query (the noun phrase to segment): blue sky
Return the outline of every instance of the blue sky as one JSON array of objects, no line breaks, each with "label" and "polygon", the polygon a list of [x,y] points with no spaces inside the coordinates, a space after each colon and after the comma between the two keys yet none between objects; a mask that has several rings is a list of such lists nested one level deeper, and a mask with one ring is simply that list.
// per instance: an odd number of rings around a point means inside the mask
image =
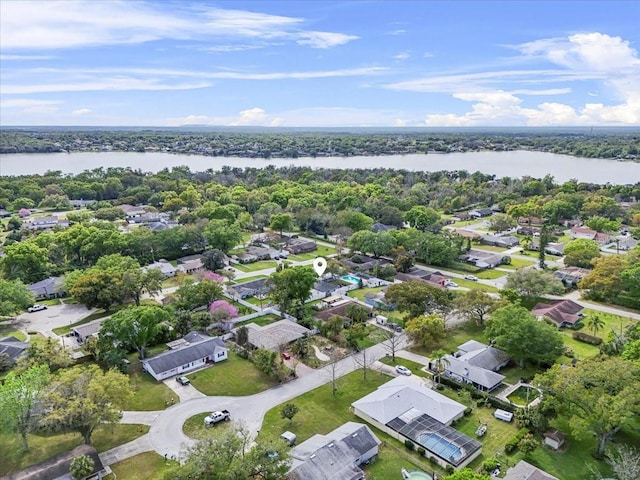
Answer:
[{"label": "blue sky", "polygon": [[0,125],[72,125],[141,126],[230,125],[335,127],[350,126],[487,126],[640,125],[640,1],[469,1],[247,1],[193,2],[185,1],[53,0],[47,1],[1,0],[0,5]]}]

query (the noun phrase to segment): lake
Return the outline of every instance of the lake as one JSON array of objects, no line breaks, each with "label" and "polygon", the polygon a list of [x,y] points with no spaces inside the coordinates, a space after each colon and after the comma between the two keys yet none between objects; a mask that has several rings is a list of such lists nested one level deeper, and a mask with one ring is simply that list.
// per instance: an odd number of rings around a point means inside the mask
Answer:
[{"label": "lake", "polygon": [[584,158],[540,152],[513,151],[509,152],[476,152],[441,154],[418,154],[375,156],[268,159],[228,157],[214,157],[169,153],[97,152],[25,154],[10,154],[0,155],[0,176],[42,174],[49,170],[75,174],[99,167],[128,167],[148,172],[156,172],[162,169],[187,165],[192,171],[217,170],[224,166],[261,168],[270,165],[280,167],[293,165],[317,168],[391,168],[418,171],[465,170],[471,173],[478,171],[503,177],[519,177],[523,176],[542,177],[550,173],[558,183],[573,179],[583,182],[623,184],[640,182],[640,163],[620,162],[613,160]]}]

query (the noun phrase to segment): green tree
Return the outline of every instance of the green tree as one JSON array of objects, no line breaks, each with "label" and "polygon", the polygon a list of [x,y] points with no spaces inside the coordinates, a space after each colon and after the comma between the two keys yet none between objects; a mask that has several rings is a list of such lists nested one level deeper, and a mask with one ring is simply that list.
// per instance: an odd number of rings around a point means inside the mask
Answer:
[{"label": "green tree", "polygon": [[404,217],[411,227],[423,231],[428,231],[437,232],[441,229],[440,215],[432,208],[419,205],[411,208],[410,210],[406,212]]},{"label": "green tree", "polygon": [[278,355],[275,351],[259,348],[254,350],[252,354],[252,360],[258,370],[259,370],[266,375],[270,376],[274,376],[276,372],[277,368],[276,362]]},{"label": "green tree", "polygon": [[136,350],[140,359],[145,359],[146,347],[155,344],[162,326],[169,324],[171,317],[167,311],[160,307],[156,306],[137,306],[128,308],[119,311],[110,317],[104,320],[100,329],[100,336],[111,340],[114,345],[118,345],[122,348],[128,349],[131,348]]},{"label": "green tree", "polygon": [[483,325],[487,315],[495,308],[498,302],[484,291],[477,289],[471,289],[456,298],[454,303],[456,310],[466,318],[475,321],[478,326],[482,326]]},{"label": "green tree", "polygon": [[600,301],[614,298],[624,290],[624,286],[621,274],[627,269],[628,265],[627,260],[621,255],[607,255],[593,260],[594,268],[591,273],[584,277],[578,285],[580,289],[586,290],[585,295],[587,298]]},{"label": "green tree", "polygon": [[191,279],[187,279],[183,285],[175,292],[178,299],[176,303],[178,308],[186,310],[191,310],[204,305],[209,305],[223,296],[223,289],[220,283],[216,281],[205,279],[198,283]]},{"label": "green tree", "polygon": [[22,437],[23,449],[24,453],[29,450],[28,435],[38,427],[40,413],[42,409],[42,401],[50,380],[49,369],[44,365],[36,365],[21,373],[9,372],[0,386],[0,409],[3,413],[0,417],[0,425],[5,430],[17,433]]},{"label": "green tree", "polygon": [[634,340],[626,343],[622,352],[622,358],[632,361],[640,361],[640,340]]},{"label": "green tree", "polygon": [[184,464],[176,467],[165,475],[165,480],[187,480],[191,479],[208,480],[236,480],[243,479],[280,480],[286,476],[290,463],[283,444],[264,443],[260,438],[252,442],[249,432],[240,427],[237,428],[220,429],[213,432],[213,437],[198,442],[188,450]]},{"label": "green tree", "polygon": [[120,419],[122,409],[131,393],[127,376],[115,370],[103,371],[96,365],[89,364],[61,370],[56,379],[52,388],[46,398],[45,404],[47,409],[42,422],[53,431],[76,431],[81,434],[86,444],[90,444],[92,434],[95,428],[103,424],[117,423]]},{"label": "green tree", "polygon": [[11,280],[18,279],[26,283],[32,283],[43,279],[47,277],[49,273],[49,257],[47,249],[38,245],[35,241],[30,240],[26,240],[14,244],[5,246],[4,249],[5,256],[1,259],[2,272],[6,278]]},{"label": "green tree", "polygon": [[605,326],[605,322],[600,316],[599,314],[595,313],[591,314],[587,317],[586,323],[586,327],[587,326],[594,336]]},{"label": "green tree", "polygon": [[453,295],[450,291],[437,288],[426,284],[420,281],[409,281],[396,284],[390,285],[385,292],[385,298],[391,302],[397,305],[398,310],[406,313],[408,318],[412,318],[417,317],[426,313],[440,313],[445,314],[450,310],[453,304]]},{"label": "green tree", "polygon": [[236,332],[236,342],[239,346],[243,346],[247,343],[248,339],[248,331],[247,327],[243,325],[243,326],[239,327],[237,331]]},{"label": "green tree", "polygon": [[165,277],[159,269],[144,269],[136,268],[123,273],[123,283],[124,291],[126,296],[133,299],[136,306],[139,306],[142,296],[145,292],[150,295],[159,294],[162,290],[162,283]]},{"label": "green tree", "polygon": [[210,248],[217,249],[228,254],[230,250],[234,248],[242,242],[242,233],[240,229],[236,224],[230,225],[224,220],[211,220],[204,230],[203,234]]},{"label": "green tree", "polygon": [[564,261],[565,265],[570,266],[575,266],[585,268],[591,268],[593,265],[592,261],[596,258],[600,258],[600,249],[599,245],[596,241],[587,239],[576,239],[567,243],[564,248],[564,252],[565,256]]},{"label": "green tree", "polygon": [[346,307],[345,312],[345,316],[354,321],[355,322],[364,322],[369,317],[370,313],[370,309],[362,305],[356,304],[351,304]]},{"label": "green tree", "polygon": [[405,331],[408,337],[417,344],[425,347],[429,349],[437,348],[442,342],[446,336],[445,323],[441,316],[435,314],[421,315],[415,318],[408,320],[405,325]]},{"label": "green tree", "polygon": [[281,409],[280,414],[281,412],[281,418],[283,419],[287,419],[291,422],[294,417],[299,411],[299,409],[295,404],[291,403],[286,403]]},{"label": "green tree", "polygon": [[523,454],[527,455],[533,452],[540,444],[531,433],[527,433],[518,443],[518,447]]},{"label": "green tree", "polygon": [[271,275],[267,282],[270,288],[270,296],[274,304],[278,305],[281,311],[291,314],[299,318],[304,317],[304,304],[311,294],[311,290],[318,277],[311,268],[303,266],[296,266],[289,268],[285,268]]},{"label": "green tree", "polygon": [[225,256],[223,252],[217,249],[209,249],[204,252],[202,256],[202,261],[205,268],[212,271],[220,270],[225,267]]},{"label": "green tree", "polygon": [[507,280],[505,288],[516,290],[520,296],[533,299],[544,294],[560,294],[564,292],[564,287],[560,281],[551,274],[534,268],[518,269],[507,276]]},{"label": "green tree", "polygon": [[611,220],[607,218],[598,216],[593,216],[595,217],[588,218],[585,223],[589,228],[598,232],[615,232],[619,231],[621,222],[618,220]]},{"label": "green tree", "polygon": [[433,363],[436,374],[436,383],[440,383],[441,376],[445,369],[445,367],[449,365],[449,361],[445,358],[448,354],[447,352],[441,349],[433,351],[430,355],[430,359]]},{"label": "green tree", "polygon": [[112,271],[102,270],[98,268],[92,268],[85,271],[75,278],[72,284],[68,286],[69,293],[77,300],[89,308],[102,308],[107,311],[115,304],[119,304],[123,303],[126,297],[123,281],[121,273]]},{"label": "green tree", "polygon": [[50,337],[45,338],[47,339],[30,342],[27,356],[20,358],[18,365],[27,368],[39,365],[46,365],[51,372],[55,372],[60,369],[67,367],[73,363],[69,350],[68,350],[56,340]]},{"label": "green tree", "polygon": [[619,431],[635,417],[640,409],[640,365],[625,360],[619,357],[591,357],[578,362],[574,368],[562,369],[557,364],[543,374],[536,376],[535,382],[542,389],[544,402],[550,402],[561,413],[567,415],[573,434],[579,438],[588,438],[594,434],[597,440],[596,455],[603,457],[606,445],[614,436]]},{"label": "green tree", "polygon": [[526,308],[511,304],[495,310],[487,322],[486,333],[489,338],[495,341],[497,347],[502,349],[522,367],[527,361],[539,364],[552,364],[564,351],[564,343],[561,336],[556,329],[544,322],[539,322]]},{"label": "green tree", "polygon": [[511,215],[498,213],[490,217],[488,221],[489,225],[489,230],[493,232],[502,232],[510,230],[517,226],[517,222]]},{"label": "green tree", "polygon": [[292,217],[288,214],[282,213],[280,214],[275,214],[271,216],[270,225],[271,229],[279,232],[281,237],[284,231],[292,229]]},{"label": "green tree", "polygon": [[488,474],[475,472],[474,470],[467,468],[463,468],[463,469],[456,471],[453,473],[444,477],[443,480],[491,480]]},{"label": "green tree", "polygon": [[19,280],[12,280],[0,279],[0,317],[5,316],[9,316],[25,310],[34,303],[35,299],[28,287]]},{"label": "green tree", "polygon": [[615,478],[618,480],[636,480],[640,478],[640,451],[635,447],[628,445],[621,444],[617,445],[614,445],[605,455],[606,460],[615,474]]},{"label": "green tree", "polygon": [[75,458],[71,461],[70,468],[70,472],[73,478],[77,480],[83,479],[89,475],[94,472],[95,466],[93,459],[87,455],[82,455]]}]

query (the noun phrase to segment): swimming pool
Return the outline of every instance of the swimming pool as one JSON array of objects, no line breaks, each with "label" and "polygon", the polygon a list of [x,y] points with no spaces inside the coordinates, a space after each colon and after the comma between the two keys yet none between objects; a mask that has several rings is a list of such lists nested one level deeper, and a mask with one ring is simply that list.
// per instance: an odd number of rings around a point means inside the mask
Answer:
[{"label": "swimming pool", "polygon": [[358,277],[353,275],[345,275],[341,277],[341,279],[347,282],[354,283],[358,283],[362,280]]},{"label": "swimming pool", "polygon": [[445,439],[434,433],[424,433],[419,435],[419,443],[430,451],[438,455],[444,459],[449,459],[455,461],[459,460],[463,455],[462,451],[459,447]]}]

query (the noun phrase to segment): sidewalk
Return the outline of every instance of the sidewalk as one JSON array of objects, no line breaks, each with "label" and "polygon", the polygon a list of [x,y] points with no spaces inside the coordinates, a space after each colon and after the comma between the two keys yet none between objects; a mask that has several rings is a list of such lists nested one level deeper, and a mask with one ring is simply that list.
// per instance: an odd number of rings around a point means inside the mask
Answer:
[{"label": "sidewalk", "polygon": [[109,450],[100,454],[99,457],[103,465],[107,466],[148,451],[152,451],[153,448],[150,442],[150,436],[148,433],[132,441]]}]

